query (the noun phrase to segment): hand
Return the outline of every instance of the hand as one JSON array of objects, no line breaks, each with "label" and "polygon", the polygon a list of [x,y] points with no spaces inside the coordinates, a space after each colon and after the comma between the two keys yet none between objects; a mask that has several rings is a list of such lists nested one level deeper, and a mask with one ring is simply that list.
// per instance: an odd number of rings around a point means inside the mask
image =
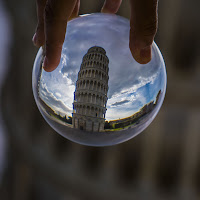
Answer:
[{"label": "hand", "polygon": [[[62,47],[65,37],[67,22],[72,18],[77,17],[80,5],[80,0],[37,0],[37,6],[38,24],[36,30],[36,32],[33,37],[33,41],[36,46],[40,46],[45,45],[45,57],[43,65],[44,69],[49,72],[57,68],[60,61]],[[158,0],[130,0],[131,13],[130,26],[130,39],[129,46],[132,54],[136,61],[142,64],[148,63],[151,59],[152,43],[157,30],[157,8]],[[106,0],[101,11],[105,13],[116,13],[121,5],[122,0]]]}]

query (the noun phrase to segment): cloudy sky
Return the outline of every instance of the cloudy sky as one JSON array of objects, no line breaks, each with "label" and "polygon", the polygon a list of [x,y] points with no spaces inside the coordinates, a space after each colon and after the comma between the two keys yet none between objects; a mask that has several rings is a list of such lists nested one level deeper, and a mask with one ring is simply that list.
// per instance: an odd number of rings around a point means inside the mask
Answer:
[{"label": "cloudy sky", "polygon": [[109,59],[109,81],[108,100],[107,105],[106,120],[112,120],[127,117],[135,113],[144,105],[152,100],[154,100],[159,90],[163,90],[165,86],[165,73],[161,56],[156,50],[157,48],[154,44],[153,49],[153,58],[151,62],[146,65],[140,65],[133,59],[129,49],[129,20],[114,15],[96,14],[94,15],[90,15],[76,19],[68,23],[66,38],[63,48],[61,61],[57,69],[50,73],[48,72],[42,71],[42,73],[39,90],[42,99],[59,114],[71,116],[73,99],[74,97],[75,85],[83,56],[86,54],[88,49],[93,46],[100,46],[104,48]]}]

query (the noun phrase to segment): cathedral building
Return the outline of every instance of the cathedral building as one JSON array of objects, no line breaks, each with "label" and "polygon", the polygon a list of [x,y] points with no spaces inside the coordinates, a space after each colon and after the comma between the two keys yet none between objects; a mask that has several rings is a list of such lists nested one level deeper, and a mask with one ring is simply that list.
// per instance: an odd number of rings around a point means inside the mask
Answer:
[{"label": "cathedral building", "polygon": [[86,54],[84,55],[76,83],[76,88],[74,94],[73,110],[72,119],[72,123],[73,127],[83,130],[96,132],[105,130],[104,129],[107,98],[108,86],[109,75],[108,77],[109,66],[108,68],[109,60],[106,55],[106,51],[101,47],[95,46],[90,48]]}]

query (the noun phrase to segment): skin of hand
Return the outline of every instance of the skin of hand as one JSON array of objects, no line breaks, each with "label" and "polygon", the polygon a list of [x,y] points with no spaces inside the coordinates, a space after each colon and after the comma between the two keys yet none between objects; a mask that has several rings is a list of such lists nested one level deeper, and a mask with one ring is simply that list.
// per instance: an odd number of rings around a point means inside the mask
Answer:
[{"label": "skin of hand", "polygon": [[[38,22],[37,26],[36,31],[33,37],[33,41],[34,45],[39,47],[43,45],[45,46],[45,56],[43,64],[45,71],[50,72],[57,68],[60,61],[61,54],[63,42],[64,42],[67,25],[67,22],[71,19],[77,17],[78,15],[80,4],[80,0],[37,0],[37,10]],[[131,13],[130,24],[130,32],[129,45],[132,55],[137,62],[141,64],[147,64],[151,59],[152,45],[155,35],[157,31],[157,26],[158,18],[157,16],[158,0],[129,0],[130,2]],[[104,4],[102,8],[101,12],[106,13],[111,13],[113,14],[117,12],[121,4],[122,0],[105,0]]]}]

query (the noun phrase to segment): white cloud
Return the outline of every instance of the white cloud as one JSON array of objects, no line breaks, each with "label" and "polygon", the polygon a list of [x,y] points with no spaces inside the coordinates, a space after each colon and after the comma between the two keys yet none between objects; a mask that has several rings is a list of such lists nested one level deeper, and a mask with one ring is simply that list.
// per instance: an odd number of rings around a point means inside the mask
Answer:
[{"label": "white cloud", "polygon": [[60,98],[61,97],[63,96],[58,92],[55,92],[55,95]]},{"label": "white cloud", "polygon": [[[72,111],[72,107],[73,106],[69,107],[66,105],[65,105],[63,101],[57,98],[54,94],[55,93],[53,93],[49,91],[47,86],[46,83],[40,82],[39,93],[40,98],[49,106],[53,109],[56,113],[61,115],[64,116],[66,115],[71,116]],[[59,94],[58,92],[57,94]]]}]

